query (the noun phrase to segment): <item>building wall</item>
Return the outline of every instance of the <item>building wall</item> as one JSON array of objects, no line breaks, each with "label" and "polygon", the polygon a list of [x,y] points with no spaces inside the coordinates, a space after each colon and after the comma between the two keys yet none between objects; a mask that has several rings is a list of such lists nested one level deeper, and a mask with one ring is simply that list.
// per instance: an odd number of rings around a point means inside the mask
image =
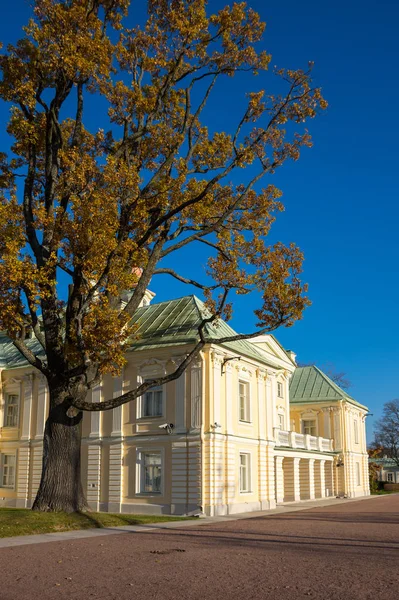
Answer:
[{"label": "building wall", "polygon": [[[248,359],[216,346],[208,348],[180,378],[163,386],[163,414],[156,417],[143,417],[143,398],[110,411],[85,413],[82,424],[82,480],[89,504],[95,510],[176,514],[203,512],[213,515],[270,509],[284,499],[284,486],[288,489],[288,474],[297,477],[291,486],[296,499],[310,497],[331,478],[328,489],[353,496],[366,494],[368,487],[368,472],[363,411],[347,403],[326,403],[289,406],[289,382],[294,366],[283,353],[262,342],[258,347],[265,353],[262,360]],[[0,455],[16,455],[15,483],[13,487],[0,487],[0,503],[15,506],[31,506],[40,482],[44,425],[48,407],[48,393],[43,377],[31,368],[19,368],[1,372],[0,433]],[[100,401],[133,389],[144,380],[172,372],[190,349],[186,346],[134,352],[127,355],[127,363],[120,377],[105,376],[102,383],[88,395],[94,401]],[[315,414],[318,436],[334,439],[334,447],[345,466],[331,470],[334,458],[331,452],[313,451],[279,447],[279,430],[301,432],[301,419]],[[17,427],[2,427],[6,393],[19,394],[19,412]],[[144,491],[143,472],[157,473],[158,466],[151,466],[145,471],[146,460],[161,461],[161,484],[158,492]],[[240,382],[245,386],[248,402],[248,414],[243,417],[240,407]],[[319,483],[303,483],[306,473]],[[174,424],[171,433],[159,427],[165,424]],[[358,421],[358,438],[354,428]]]},{"label": "building wall", "polygon": [[317,427],[317,435],[332,439],[334,450],[338,453],[336,463],[343,466],[337,466],[336,481],[337,492],[341,495],[346,495],[350,497],[369,495],[368,459],[366,439],[365,420],[367,411],[347,401],[326,401],[307,403],[296,403],[291,405],[291,419],[295,427],[295,431],[302,432],[303,421],[309,419],[315,419]]}]

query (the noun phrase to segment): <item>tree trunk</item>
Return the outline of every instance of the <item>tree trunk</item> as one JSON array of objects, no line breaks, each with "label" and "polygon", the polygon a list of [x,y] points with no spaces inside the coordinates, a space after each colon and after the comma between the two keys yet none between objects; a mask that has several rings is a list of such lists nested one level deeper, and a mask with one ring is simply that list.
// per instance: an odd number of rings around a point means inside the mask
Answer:
[{"label": "tree trunk", "polygon": [[52,394],[50,389],[50,410],[45,426],[43,448],[43,465],[40,485],[32,509],[40,511],[64,511],[70,513],[89,509],[88,507],[81,482],[81,430],[82,412],[74,410],[75,416],[68,416],[69,404],[57,394]]}]

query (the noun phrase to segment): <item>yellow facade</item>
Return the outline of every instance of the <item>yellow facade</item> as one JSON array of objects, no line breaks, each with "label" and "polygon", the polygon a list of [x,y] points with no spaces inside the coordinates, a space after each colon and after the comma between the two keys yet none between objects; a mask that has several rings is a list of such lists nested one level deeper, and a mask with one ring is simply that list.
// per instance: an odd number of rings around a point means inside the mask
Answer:
[{"label": "yellow facade", "polygon": [[[264,336],[251,343],[256,352],[251,356],[239,355],[221,345],[208,345],[195,363],[178,379],[133,402],[108,412],[85,413],[82,426],[82,479],[91,508],[98,510],[176,514],[229,514],[274,508],[277,503],[318,498],[340,494],[354,497],[368,494],[368,482],[364,417],[367,410],[347,401],[290,404],[289,382],[296,368],[292,355],[284,351],[272,336]],[[5,368],[1,372],[0,439],[0,504],[15,506],[31,506],[40,481],[43,433],[48,404],[47,388],[43,377],[30,367]],[[145,379],[172,372],[190,349],[189,344],[131,352],[121,377],[105,377],[101,385],[92,392],[93,401],[109,398],[133,388]],[[314,435],[303,433],[302,428],[305,420],[315,423]],[[14,413],[14,398],[18,396],[18,412]]]}]

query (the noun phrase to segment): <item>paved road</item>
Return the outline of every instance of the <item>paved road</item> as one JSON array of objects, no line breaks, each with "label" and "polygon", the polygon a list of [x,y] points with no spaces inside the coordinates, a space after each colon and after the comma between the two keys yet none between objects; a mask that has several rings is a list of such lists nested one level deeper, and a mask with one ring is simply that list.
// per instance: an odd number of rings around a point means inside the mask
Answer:
[{"label": "paved road", "polygon": [[0,549],[0,600],[145,600],[149,599],[216,600],[275,600],[312,599],[325,600],[399,600],[399,494],[354,502],[337,501],[334,505],[295,512],[184,528],[158,530]]}]

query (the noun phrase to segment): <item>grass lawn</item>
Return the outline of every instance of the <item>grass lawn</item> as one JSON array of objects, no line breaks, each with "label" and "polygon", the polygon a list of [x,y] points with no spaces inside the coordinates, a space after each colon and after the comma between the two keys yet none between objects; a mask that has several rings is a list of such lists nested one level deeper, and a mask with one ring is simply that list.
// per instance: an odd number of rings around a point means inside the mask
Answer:
[{"label": "grass lawn", "polygon": [[386,490],[383,489],[379,490],[371,491],[371,495],[383,495],[395,493],[399,493],[395,490]]},{"label": "grass lawn", "polygon": [[0,538],[24,535],[47,533],[96,528],[110,527],[128,525],[136,525],[161,522],[177,521],[186,519],[188,517],[171,517],[159,515],[145,515],[123,514],[101,513],[96,512],[84,513],[44,513],[33,511],[26,509],[0,508]]}]

